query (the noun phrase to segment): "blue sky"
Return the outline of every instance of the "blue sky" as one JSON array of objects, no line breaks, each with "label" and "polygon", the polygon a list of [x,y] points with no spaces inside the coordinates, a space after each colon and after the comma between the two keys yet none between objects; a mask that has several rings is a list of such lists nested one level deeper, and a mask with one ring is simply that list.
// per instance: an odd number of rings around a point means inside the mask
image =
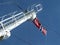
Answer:
[{"label": "blue sky", "polygon": [[37,16],[39,19],[39,20],[44,27],[46,27],[48,32],[46,37],[44,37],[42,33],[38,30],[32,22],[28,21],[19,26],[11,31],[11,37],[8,39],[1,41],[0,40],[0,45],[60,45],[60,0],[0,0],[0,12],[0,16],[4,16],[6,14],[10,13],[14,11],[18,11],[19,12],[20,11],[21,13],[21,11],[16,5],[12,3],[6,4],[1,4],[2,3],[11,1],[14,2],[14,1],[20,5],[21,6],[23,10],[28,9],[26,8],[32,5],[32,4],[36,4],[41,3],[43,6],[43,10],[37,14]]}]

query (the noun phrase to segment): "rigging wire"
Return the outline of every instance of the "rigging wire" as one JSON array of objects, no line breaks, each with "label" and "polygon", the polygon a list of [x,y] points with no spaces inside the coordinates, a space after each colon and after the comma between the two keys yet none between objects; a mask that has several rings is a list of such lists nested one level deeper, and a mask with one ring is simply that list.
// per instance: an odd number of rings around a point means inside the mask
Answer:
[{"label": "rigging wire", "polygon": [[10,1],[6,2],[0,3],[0,5],[12,4],[13,4],[18,7],[21,11],[24,11],[20,6],[17,2],[16,4],[16,1]]},{"label": "rigging wire", "polygon": [[50,30],[54,32],[60,37],[60,33],[59,33],[54,30]]},{"label": "rigging wire", "polygon": [[20,40],[25,43],[29,45],[33,45],[31,43],[15,35],[14,35],[16,39]]},{"label": "rigging wire", "polygon": [[12,4],[12,2],[10,1],[8,2],[4,2],[0,3],[0,5]]},{"label": "rigging wire", "polygon": [[15,5],[22,11],[25,11],[18,5],[15,1]]},{"label": "rigging wire", "polygon": [[[33,45],[31,43],[21,38],[14,34],[14,36],[16,39],[21,41],[29,45]],[[18,31],[19,31],[19,30],[18,29]]]}]

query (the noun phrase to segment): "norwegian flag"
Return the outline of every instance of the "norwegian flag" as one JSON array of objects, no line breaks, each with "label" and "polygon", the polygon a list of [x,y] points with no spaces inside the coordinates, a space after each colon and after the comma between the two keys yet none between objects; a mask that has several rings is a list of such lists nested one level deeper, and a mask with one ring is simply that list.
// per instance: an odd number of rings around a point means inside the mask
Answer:
[{"label": "norwegian flag", "polygon": [[33,21],[33,22],[36,26],[39,30],[41,28],[41,24],[36,17]]},{"label": "norwegian flag", "polygon": [[47,35],[47,30],[43,27],[42,26],[41,31],[43,34],[43,35]]},{"label": "norwegian flag", "polygon": [[43,27],[42,26],[40,22],[39,23],[38,18],[35,18],[33,21],[33,22],[36,26],[43,34],[44,35],[46,36],[47,34],[47,30]]}]

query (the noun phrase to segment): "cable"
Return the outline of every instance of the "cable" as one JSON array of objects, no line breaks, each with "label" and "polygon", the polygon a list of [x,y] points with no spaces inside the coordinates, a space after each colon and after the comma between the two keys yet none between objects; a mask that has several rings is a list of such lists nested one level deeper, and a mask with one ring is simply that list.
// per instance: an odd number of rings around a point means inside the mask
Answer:
[{"label": "cable", "polygon": [[21,11],[25,11],[14,1],[10,1],[6,2],[0,3],[0,5],[11,4],[15,4]]},{"label": "cable", "polygon": [[25,11],[16,3],[15,4],[21,11]]},{"label": "cable", "polygon": [[20,40],[25,43],[29,45],[33,45],[31,43],[25,40],[24,40],[21,38],[15,35],[14,36],[19,40]]},{"label": "cable", "polygon": [[14,34],[14,37],[19,40],[29,45],[33,45],[31,43],[21,38]]},{"label": "cable", "polygon": [[50,30],[54,32],[60,37],[60,33],[59,33],[54,30]]},{"label": "cable", "polygon": [[8,2],[4,2],[0,3],[0,5],[11,4],[13,3],[10,1]]}]

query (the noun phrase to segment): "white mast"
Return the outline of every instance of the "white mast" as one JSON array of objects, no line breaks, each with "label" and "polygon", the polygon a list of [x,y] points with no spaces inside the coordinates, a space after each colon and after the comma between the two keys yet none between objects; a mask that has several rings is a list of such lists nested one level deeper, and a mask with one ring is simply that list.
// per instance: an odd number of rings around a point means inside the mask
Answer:
[{"label": "white mast", "polygon": [[[4,39],[9,38],[11,34],[10,33],[10,31],[17,27],[18,26],[27,21],[27,20],[34,20],[36,18],[36,13],[37,13],[42,10],[41,4],[35,5],[32,7],[32,9],[25,13],[24,12],[20,12],[20,13],[13,15],[10,17],[5,19],[3,19],[3,17],[2,17],[2,20],[0,21],[0,32],[1,34],[0,34],[0,38]],[[34,6],[36,6],[34,7]],[[3,33],[3,32],[5,32]],[[34,8],[35,8],[35,9]],[[2,37],[3,36],[3,37]]]}]

